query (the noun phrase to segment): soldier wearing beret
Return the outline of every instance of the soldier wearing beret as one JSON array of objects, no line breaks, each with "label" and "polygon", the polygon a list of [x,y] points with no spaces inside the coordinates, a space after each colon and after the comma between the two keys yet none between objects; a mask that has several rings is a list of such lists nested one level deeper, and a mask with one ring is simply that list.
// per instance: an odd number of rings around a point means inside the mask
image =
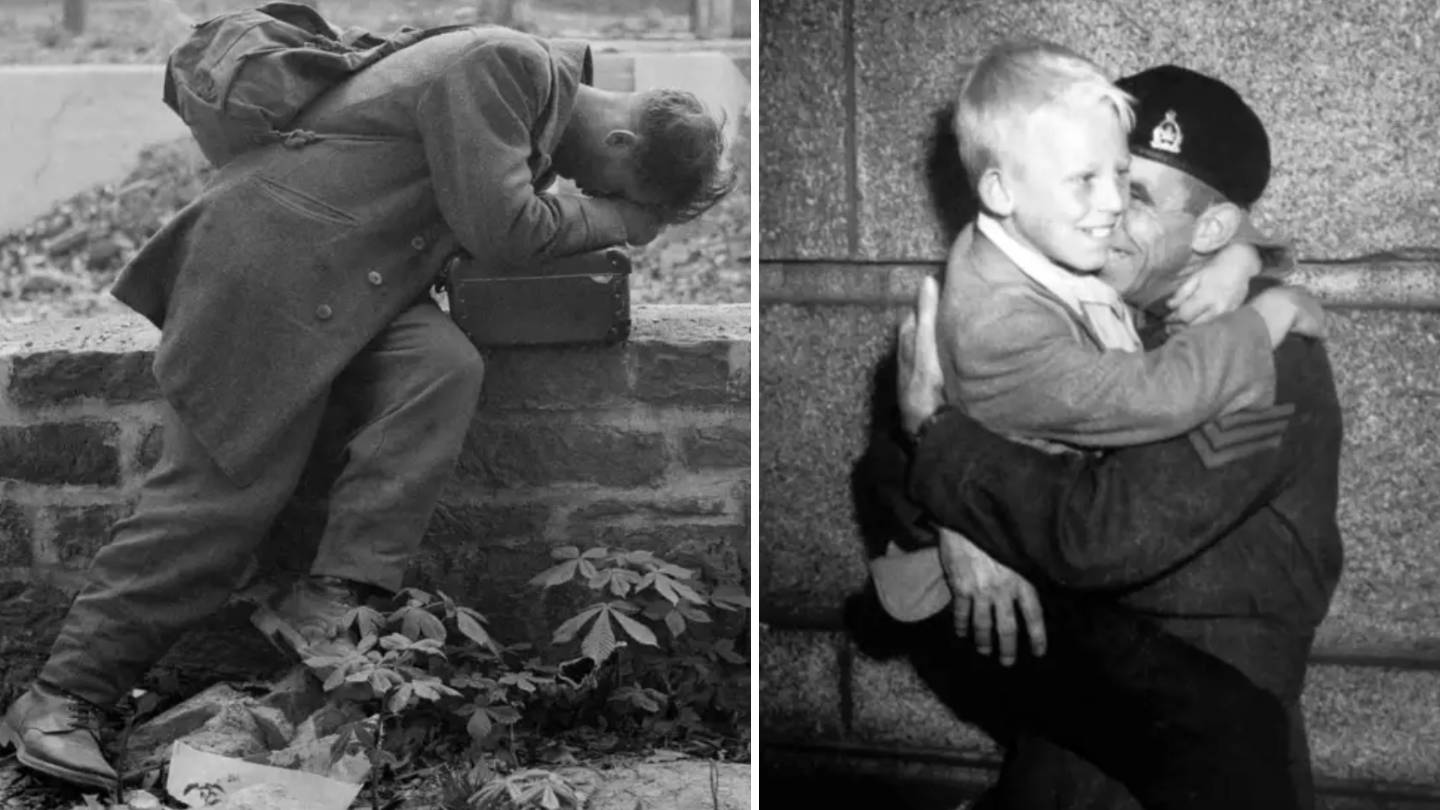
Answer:
[{"label": "soldier wearing beret", "polygon": [[[613,245],[649,243],[664,225],[695,217],[733,187],[733,173],[723,166],[721,125],[691,93],[663,90],[624,94],[593,89],[591,51],[585,42],[543,39],[500,28],[470,28],[432,36],[362,71],[322,97],[295,124],[319,138],[256,149],[225,165],[200,196],[151,239],[118,279],[113,294],[162,329],[154,370],[165,399],[163,456],[139,493],[138,505],[96,557],[36,683],[11,706],[0,726],[0,745],[16,746],[20,763],[60,779],[106,789],[116,777],[97,740],[96,712],[114,706],[185,630],[224,604],[296,484],[332,398],[359,412],[310,575],[262,609],[256,623],[300,654],[345,641],[336,624],[367,592],[398,589],[407,559],[418,545],[475,412],[484,369],[479,353],[427,294],[448,257],[463,249],[480,263],[517,267]],[[556,175],[572,179],[584,196],[553,192]]]},{"label": "soldier wearing beret", "polygon": [[[915,441],[909,460],[910,514],[957,531],[1039,590],[1049,642],[1042,657],[1024,656],[1010,672],[977,660],[966,644],[933,636],[915,652],[916,664],[943,673],[937,680],[1001,699],[1017,724],[992,802],[1008,809],[1133,807],[1138,796],[1149,807],[1227,807],[1225,776],[1209,772],[1216,792],[1176,796],[1162,781],[1176,775],[1205,780],[1208,752],[1163,748],[1182,727],[1205,728],[1231,708],[1205,703],[1205,683],[1237,671],[1280,704],[1289,728],[1287,791],[1272,806],[1313,807],[1313,783],[1299,702],[1310,645],[1338,580],[1343,555],[1335,519],[1341,422],[1331,373],[1322,342],[1292,335],[1275,349],[1275,402],[1216,420],[1174,439],[1101,452],[1052,454],[998,437],[958,408],[940,407],[943,395],[933,339],[934,293],[928,287],[901,346],[901,408]],[[1262,194],[1270,172],[1268,141],[1258,118],[1231,88],[1208,76],[1167,65],[1119,81],[1136,99],[1137,123],[1131,135],[1132,202],[1106,276],[1138,310],[1147,347],[1166,339],[1166,303],[1196,259],[1191,248],[1198,215],[1216,204],[1247,208]],[[1182,640],[1207,655],[1161,654],[1160,635]],[[1166,752],[1179,755],[1180,769],[1167,774],[1154,771]],[[1009,590],[976,597],[977,607],[1013,597]]]}]

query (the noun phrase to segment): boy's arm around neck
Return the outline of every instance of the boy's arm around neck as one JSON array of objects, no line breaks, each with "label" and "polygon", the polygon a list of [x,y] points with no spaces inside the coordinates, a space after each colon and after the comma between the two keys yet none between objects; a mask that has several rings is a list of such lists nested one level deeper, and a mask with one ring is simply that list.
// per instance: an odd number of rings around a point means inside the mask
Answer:
[{"label": "boy's arm around neck", "polygon": [[963,290],[947,290],[942,299],[941,355],[946,367],[948,401],[963,404],[972,415],[992,430],[1088,447],[1112,447],[1161,440],[1178,435],[1219,415],[1274,402],[1274,369],[1270,341],[1264,324],[1253,311],[1241,311],[1192,329],[1150,352],[1102,351],[1088,342],[1066,307],[1026,285],[969,285]]}]

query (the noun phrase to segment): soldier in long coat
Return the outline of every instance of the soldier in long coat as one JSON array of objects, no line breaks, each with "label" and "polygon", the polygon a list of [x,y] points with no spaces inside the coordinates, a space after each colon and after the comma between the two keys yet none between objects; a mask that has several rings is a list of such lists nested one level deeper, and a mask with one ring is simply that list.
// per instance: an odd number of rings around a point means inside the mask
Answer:
[{"label": "soldier in long coat", "polygon": [[[336,620],[369,589],[395,590],[453,468],[479,399],[482,357],[427,294],[439,271],[456,251],[512,268],[620,243],[644,244],[664,225],[703,212],[733,186],[733,174],[723,167],[721,126],[692,94],[670,91],[618,93],[594,89],[589,47],[583,42],[541,39],[500,28],[475,28],[437,35],[390,56],[327,93],[296,124],[306,135],[244,154],[225,166],[201,195],[148,242],[115,284],[114,295],[162,329],[154,369],[166,402],[163,457],[147,479],[133,514],[116,525],[110,544],[99,552],[36,683],[9,709],[0,728],[0,745],[14,745],[23,765],[72,782],[108,788],[116,776],[97,743],[95,711],[113,706],[186,629],[221,606],[237,586],[256,547],[297,484],[331,396],[344,396],[364,425],[348,440],[346,464],[332,490],[330,512],[310,576],[261,613],[299,651],[336,638]],[[556,174],[571,179],[584,195],[551,193]]]}]

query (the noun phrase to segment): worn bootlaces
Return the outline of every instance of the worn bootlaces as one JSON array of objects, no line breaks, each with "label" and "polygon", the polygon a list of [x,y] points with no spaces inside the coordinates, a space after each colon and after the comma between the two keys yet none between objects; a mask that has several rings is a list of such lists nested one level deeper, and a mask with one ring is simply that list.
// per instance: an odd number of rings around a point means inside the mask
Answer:
[{"label": "worn bootlaces", "polygon": [[78,698],[66,698],[66,709],[76,728],[89,731],[98,738],[104,715],[104,711],[98,707]]}]

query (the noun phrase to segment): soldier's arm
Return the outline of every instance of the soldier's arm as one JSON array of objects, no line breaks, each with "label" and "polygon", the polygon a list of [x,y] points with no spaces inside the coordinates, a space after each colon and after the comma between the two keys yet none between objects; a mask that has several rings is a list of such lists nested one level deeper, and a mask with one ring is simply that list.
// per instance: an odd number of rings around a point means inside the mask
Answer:
[{"label": "soldier's arm", "polygon": [[474,256],[519,266],[626,242],[627,228],[618,201],[536,192],[529,160],[532,153],[532,123],[540,118],[551,90],[550,61],[541,47],[521,40],[480,41],[437,74],[420,96],[417,111],[424,148],[441,213],[463,247]]},{"label": "soldier's arm", "polygon": [[1148,582],[1201,553],[1287,485],[1318,417],[1306,403],[1317,400],[1308,389],[1316,376],[1301,373],[1307,353],[1324,350],[1303,338],[1289,338],[1276,353],[1279,404],[1215,421],[1177,438],[1100,453],[1054,455],[1000,438],[958,410],[944,410],[926,425],[915,448],[909,482],[910,494],[940,523],[962,532],[977,545],[1026,577],[1075,589],[1123,589]]}]

